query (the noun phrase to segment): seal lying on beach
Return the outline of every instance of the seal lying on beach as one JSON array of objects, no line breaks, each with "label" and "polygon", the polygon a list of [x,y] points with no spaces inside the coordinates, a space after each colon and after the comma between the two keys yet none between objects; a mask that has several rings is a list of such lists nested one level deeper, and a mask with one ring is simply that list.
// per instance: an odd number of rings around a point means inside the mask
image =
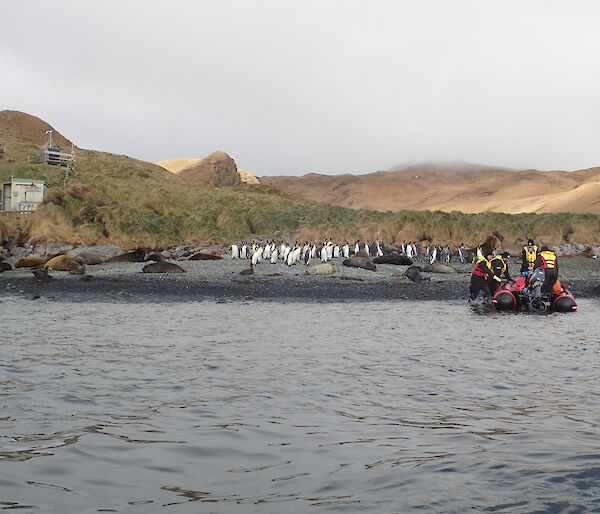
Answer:
[{"label": "seal lying on beach", "polygon": [[351,257],[343,261],[344,266],[361,268],[373,271],[376,271],[377,268],[374,262],[369,259],[369,258],[361,256],[355,254]]},{"label": "seal lying on beach", "polygon": [[75,260],[81,264],[94,265],[101,264],[104,260],[97,254],[92,252],[84,251],[74,256],[74,260]]},{"label": "seal lying on beach", "polygon": [[394,252],[394,253],[383,255],[372,260],[376,264],[383,264],[406,265],[412,265],[413,263],[412,259],[398,253]]},{"label": "seal lying on beach", "polygon": [[51,259],[43,265],[46,269],[50,269],[58,271],[71,271],[80,267],[79,263],[73,259],[65,255],[60,255]]},{"label": "seal lying on beach", "polygon": [[40,257],[34,256],[28,256],[17,260],[14,265],[15,268],[32,267],[39,266],[45,264],[46,259]]},{"label": "seal lying on beach", "polygon": [[309,275],[329,275],[335,273],[339,271],[338,267],[334,264],[330,263],[323,263],[321,264],[315,265],[308,268],[307,273]]},{"label": "seal lying on beach", "polygon": [[1,261],[3,262],[0,262],[0,273],[7,270],[12,270],[12,267],[10,263],[5,261]]},{"label": "seal lying on beach", "polygon": [[178,265],[164,261],[157,261],[159,262],[154,262],[143,267],[142,270],[143,273],[185,273],[186,271]]},{"label": "seal lying on beach", "polygon": [[456,269],[448,265],[438,262],[434,262],[434,263],[425,267],[423,271],[434,273],[440,273],[444,274],[451,273],[456,273],[457,271]]},{"label": "seal lying on beach", "polygon": [[32,272],[36,279],[41,282],[45,282],[52,281],[56,280],[56,278],[48,274],[48,269],[44,268],[39,268],[41,269],[36,269],[32,270]]},{"label": "seal lying on beach", "polygon": [[199,252],[198,252],[188,257],[188,260],[222,260],[222,256],[211,253]]},{"label": "seal lying on beach", "polygon": [[146,250],[142,248],[137,248],[137,249],[108,259],[104,262],[109,263],[132,262],[144,262],[146,253]]},{"label": "seal lying on beach", "polygon": [[403,274],[412,281],[415,282],[420,282],[426,280],[430,280],[430,278],[429,277],[425,279],[422,276],[420,272],[424,270],[419,266],[411,266],[406,270],[407,271]]}]

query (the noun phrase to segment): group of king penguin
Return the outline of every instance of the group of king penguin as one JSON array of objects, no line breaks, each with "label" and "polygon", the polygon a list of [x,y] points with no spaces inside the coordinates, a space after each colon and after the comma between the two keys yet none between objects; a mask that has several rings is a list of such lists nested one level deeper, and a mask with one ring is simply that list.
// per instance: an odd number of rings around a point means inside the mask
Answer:
[{"label": "group of king penguin", "polygon": [[[230,245],[231,259],[249,259],[254,266],[261,262],[266,261],[275,264],[279,262],[290,266],[300,263],[307,265],[313,260],[317,259],[324,263],[329,261],[333,258],[341,257],[347,259],[353,254],[360,254],[369,257],[376,257],[383,256],[385,250],[384,243],[376,240],[370,244],[365,242],[357,241],[353,246],[346,242],[342,244],[334,242],[330,239],[325,239],[320,244],[310,242],[289,244],[284,242],[278,244],[273,239],[263,244],[256,242],[243,242]],[[437,261],[449,264],[452,254],[452,249],[447,245],[427,245],[424,249],[424,258],[432,264]],[[417,243],[404,241],[400,247],[402,254],[414,260],[421,260],[420,256],[422,249]],[[465,249],[462,243],[458,248],[458,255],[461,263],[465,263]]]},{"label": "group of king penguin", "polygon": [[372,245],[358,241],[351,247],[348,242],[341,244],[335,243],[328,239],[318,244],[309,242],[290,244],[283,242],[277,244],[273,239],[264,244],[253,242],[243,242],[231,245],[230,250],[232,259],[250,259],[253,266],[264,261],[273,264],[280,262],[290,266],[300,263],[307,265],[314,259],[318,259],[323,263],[327,262],[334,258],[348,259],[352,253],[358,253],[362,251],[367,256],[375,257],[384,255],[383,244],[376,240]]}]

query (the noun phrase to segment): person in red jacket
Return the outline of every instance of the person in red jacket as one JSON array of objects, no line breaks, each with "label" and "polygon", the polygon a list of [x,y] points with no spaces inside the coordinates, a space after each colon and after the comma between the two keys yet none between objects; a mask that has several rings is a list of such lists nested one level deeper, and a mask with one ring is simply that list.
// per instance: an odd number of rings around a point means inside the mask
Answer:
[{"label": "person in red jacket", "polygon": [[470,299],[472,300],[476,299],[480,291],[483,291],[485,296],[491,295],[492,291],[497,287],[492,287],[492,283],[499,283],[499,277],[496,281],[496,276],[489,262],[493,257],[490,253],[488,256],[479,258],[472,272],[470,288]]}]

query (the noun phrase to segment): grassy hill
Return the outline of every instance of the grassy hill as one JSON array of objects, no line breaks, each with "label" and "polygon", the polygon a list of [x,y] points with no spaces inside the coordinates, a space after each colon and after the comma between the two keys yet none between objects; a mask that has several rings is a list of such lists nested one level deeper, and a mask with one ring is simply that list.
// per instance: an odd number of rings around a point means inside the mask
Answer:
[{"label": "grassy hill", "polygon": [[[326,237],[349,241],[379,239],[389,242],[405,240],[476,243],[482,241],[494,230],[500,230],[509,242],[532,236],[556,244],[567,238],[574,241],[591,242],[600,240],[600,216],[584,214],[463,214],[459,212],[419,211],[380,212],[369,210],[356,210],[292,197],[269,185],[243,184],[228,188],[212,188],[193,185],[159,166],[127,157],[89,150],[76,149],[76,167],[65,184],[65,169],[38,163],[40,146],[44,143],[49,125],[36,117],[4,110],[0,114],[0,144],[6,144],[6,153],[0,161],[0,182],[9,181],[11,177],[46,180],[51,186],[44,203],[35,213],[18,217],[23,239],[33,242],[58,241],[86,244],[114,243],[128,249],[137,246],[164,247],[186,241],[193,244],[226,243],[237,240],[248,240],[260,235],[282,239],[315,240]],[[0,231],[3,236],[15,227],[14,217],[0,216]],[[55,131],[55,139],[63,149],[70,151],[70,142]]]}]

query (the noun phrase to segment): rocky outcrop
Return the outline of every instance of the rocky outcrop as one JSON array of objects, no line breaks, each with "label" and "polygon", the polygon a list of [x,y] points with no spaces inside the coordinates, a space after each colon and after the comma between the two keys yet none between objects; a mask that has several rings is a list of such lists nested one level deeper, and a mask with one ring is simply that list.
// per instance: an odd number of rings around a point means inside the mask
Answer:
[{"label": "rocky outcrop", "polygon": [[225,153],[220,151],[217,151],[212,153],[192,166],[181,171],[177,174],[182,178],[198,185],[210,187],[230,187],[241,183],[240,175],[237,170],[237,166],[234,160]]},{"label": "rocky outcrop", "polygon": [[243,183],[253,184],[257,184],[260,182],[259,181],[256,177],[251,171],[243,169],[239,169],[237,170]]}]

